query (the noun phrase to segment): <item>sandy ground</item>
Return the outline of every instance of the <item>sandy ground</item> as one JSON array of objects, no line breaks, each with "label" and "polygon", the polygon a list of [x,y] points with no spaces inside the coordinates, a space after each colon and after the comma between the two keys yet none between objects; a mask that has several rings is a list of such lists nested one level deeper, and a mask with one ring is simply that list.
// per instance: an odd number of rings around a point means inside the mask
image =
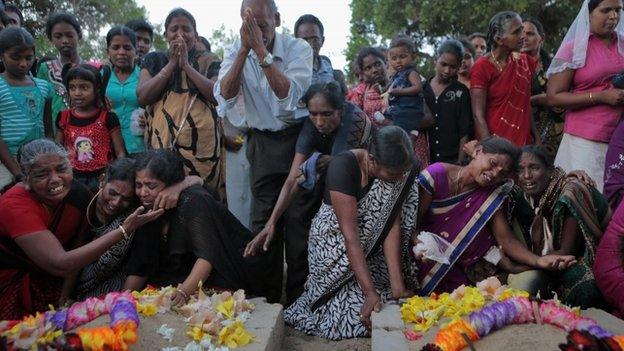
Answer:
[{"label": "sandy ground", "polygon": [[362,338],[350,339],[339,341],[331,341],[321,338],[307,335],[298,331],[291,327],[287,326],[285,332],[284,340],[282,346],[282,351],[326,351],[330,350],[335,351],[369,351],[371,348],[371,338]]}]

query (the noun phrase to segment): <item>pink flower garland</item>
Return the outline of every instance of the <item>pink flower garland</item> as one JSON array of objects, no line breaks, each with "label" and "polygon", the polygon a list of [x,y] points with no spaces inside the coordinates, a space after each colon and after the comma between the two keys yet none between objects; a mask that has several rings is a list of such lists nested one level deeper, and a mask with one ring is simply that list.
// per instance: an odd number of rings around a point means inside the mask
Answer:
[{"label": "pink flower garland", "polygon": [[469,345],[465,339],[468,334],[472,341],[485,337],[493,331],[498,330],[508,325],[530,323],[549,324],[567,331],[577,330],[586,332],[600,339],[613,337],[613,334],[603,328],[594,320],[579,315],[572,310],[553,301],[532,301],[524,297],[515,297],[489,305],[479,310],[471,313],[467,318],[452,322],[438,331],[433,344],[426,344],[422,351],[458,351]]}]

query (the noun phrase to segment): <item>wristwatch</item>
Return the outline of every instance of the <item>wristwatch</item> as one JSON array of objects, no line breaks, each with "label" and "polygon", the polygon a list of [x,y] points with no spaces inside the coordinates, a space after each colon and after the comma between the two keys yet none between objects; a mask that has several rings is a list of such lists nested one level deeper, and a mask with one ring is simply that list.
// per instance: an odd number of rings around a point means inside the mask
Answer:
[{"label": "wristwatch", "polygon": [[259,63],[260,67],[265,68],[270,66],[273,62],[273,57],[271,53],[267,53],[267,54]]}]

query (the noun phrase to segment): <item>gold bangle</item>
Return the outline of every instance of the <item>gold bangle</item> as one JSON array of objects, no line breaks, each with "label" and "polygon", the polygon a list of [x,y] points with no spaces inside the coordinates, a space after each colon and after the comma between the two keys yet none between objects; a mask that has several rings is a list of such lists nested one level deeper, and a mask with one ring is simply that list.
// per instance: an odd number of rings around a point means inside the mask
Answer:
[{"label": "gold bangle", "polygon": [[593,94],[594,93],[590,92],[589,93],[590,104],[593,105],[595,104],[593,98]]},{"label": "gold bangle", "polygon": [[119,228],[121,232],[124,239],[128,240],[129,238],[129,236],[126,231],[124,227],[122,226],[124,225],[120,225]]}]

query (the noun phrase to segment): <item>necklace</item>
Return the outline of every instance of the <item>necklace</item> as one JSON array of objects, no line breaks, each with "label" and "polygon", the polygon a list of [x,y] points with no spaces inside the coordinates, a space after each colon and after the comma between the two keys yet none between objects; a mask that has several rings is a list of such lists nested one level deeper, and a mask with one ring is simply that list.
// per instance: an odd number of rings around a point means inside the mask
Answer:
[{"label": "necklace", "polygon": [[498,69],[498,70],[502,72],[503,70],[503,69],[501,64],[497,58],[494,53],[494,51],[492,51],[491,55]]},{"label": "necklace", "polygon": [[[99,196],[101,192],[101,188],[91,200],[88,205],[87,208],[86,216],[87,222],[91,227],[95,229],[99,229],[103,227],[104,225],[97,227],[91,222],[91,210],[92,206],[95,201]],[[95,214],[96,216],[97,218],[97,214]]]}]

